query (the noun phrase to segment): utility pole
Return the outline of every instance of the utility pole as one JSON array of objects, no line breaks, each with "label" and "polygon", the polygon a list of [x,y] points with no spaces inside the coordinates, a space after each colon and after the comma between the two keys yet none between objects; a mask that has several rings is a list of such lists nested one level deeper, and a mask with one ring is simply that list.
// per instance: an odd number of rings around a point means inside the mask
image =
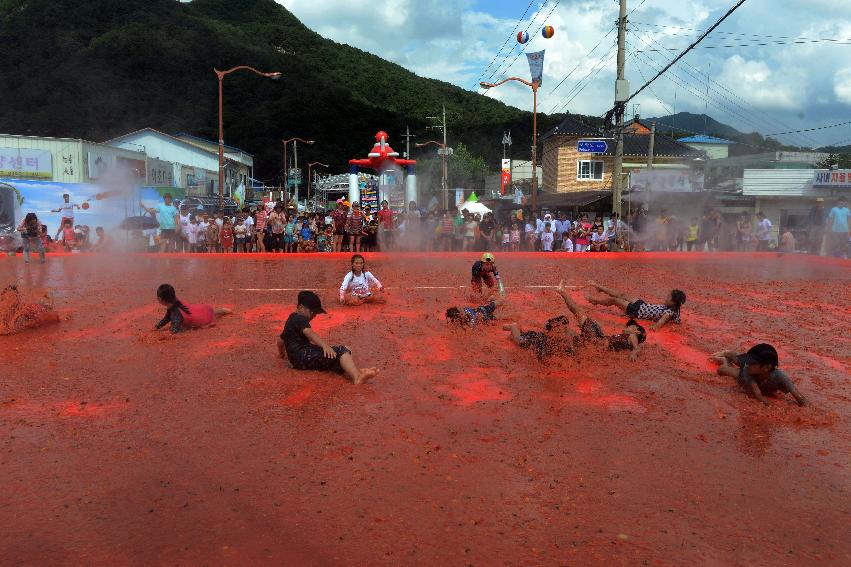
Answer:
[{"label": "utility pole", "polygon": [[283,150],[284,174],[284,189],[281,196],[283,201],[287,204],[289,201],[289,183],[288,185],[289,173],[287,167],[287,154],[286,143],[284,143]]},{"label": "utility pole", "polygon": [[[446,162],[447,156],[447,139],[446,118],[445,103],[442,108],[442,118],[439,126],[429,126],[428,129],[441,129],[443,136],[443,146],[439,150],[441,155],[442,181],[442,200],[443,210],[448,210],[448,193],[447,166]],[[432,120],[436,120],[439,118],[429,116],[428,119]]]},{"label": "utility pole", "polygon": [[627,18],[627,9],[626,0],[619,0],[618,39],[617,66],[617,78],[615,88],[615,101],[616,131],[617,141],[614,161],[613,182],[613,210],[621,216],[623,155],[623,134],[625,101],[629,98],[629,86],[625,78],[625,41]]},{"label": "utility pole", "polygon": [[[296,184],[295,192],[296,214],[298,211],[299,194],[300,184],[300,172],[295,180]],[[297,151],[297,144],[298,140],[294,140],[294,169],[298,170]]]},{"label": "utility pole", "polygon": [[401,137],[405,138],[406,142],[406,147],[405,158],[410,159],[410,138],[416,138],[416,135],[410,134],[409,126],[406,126],[406,134],[402,135]]},{"label": "utility pole", "polygon": [[646,189],[647,199],[647,210],[649,211],[650,207],[652,184],[652,174],[654,155],[654,151],[656,127],[656,123],[654,120],[651,124],[651,132],[649,142],[647,166],[647,174],[648,172]]},{"label": "utility pole", "polygon": [[442,183],[443,187],[443,197],[442,202],[444,211],[448,211],[448,191],[447,166],[446,162],[447,156],[446,154],[447,150],[446,113],[445,108],[445,104],[442,105],[442,119],[443,141],[443,179]]}]

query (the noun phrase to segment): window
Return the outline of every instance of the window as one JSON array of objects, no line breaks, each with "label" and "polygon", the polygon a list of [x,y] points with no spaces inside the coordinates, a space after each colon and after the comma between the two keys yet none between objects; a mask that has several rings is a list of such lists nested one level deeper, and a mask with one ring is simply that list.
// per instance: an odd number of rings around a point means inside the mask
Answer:
[{"label": "window", "polygon": [[577,180],[587,180],[602,181],[603,179],[604,161],[597,161],[583,160],[577,162]]}]

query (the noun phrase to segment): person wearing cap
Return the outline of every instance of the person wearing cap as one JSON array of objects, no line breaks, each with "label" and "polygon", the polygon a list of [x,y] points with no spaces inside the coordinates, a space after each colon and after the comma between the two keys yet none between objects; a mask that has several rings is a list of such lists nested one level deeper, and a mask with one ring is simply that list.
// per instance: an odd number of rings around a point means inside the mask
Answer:
[{"label": "person wearing cap", "polygon": [[331,346],[311,328],[310,322],[316,315],[326,313],[322,306],[320,298],[313,291],[300,291],[298,295],[296,311],[289,316],[277,341],[277,347],[280,356],[289,360],[293,367],[300,370],[317,370],[343,372],[355,384],[362,383],[378,374],[378,370],[374,368],[359,369],[355,364],[350,350],[344,346]]},{"label": "person wearing cap", "polygon": [[762,343],[756,345],[743,354],[738,354],[733,350],[722,351],[712,355],[711,359],[720,365],[717,370],[718,375],[735,378],[740,386],[747,392],[765,404],[769,403],[766,397],[775,395],[778,391],[791,394],[795,399],[799,406],[809,405],[807,399],[798,391],[788,375],[778,369],[779,363],[777,351],[772,345]]},{"label": "person wearing cap", "polygon": [[492,290],[497,284],[500,294],[504,295],[504,288],[499,274],[496,268],[494,254],[487,252],[482,255],[481,260],[475,262],[472,267],[472,272],[471,285],[475,293],[482,294],[482,283]]},{"label": "person wearing cap", "polygon": [[851,223],[849,223],[849,216],[851,216],[851,212],[849,211],[847,198],[843,196],[838,199],[837,204],[830,211],[828,216],[827,227],[829,229],[830,243],[830,250],[833,257],[848,257],[849,240],[851,240]]},{"label": "person wearing cap", "polygon": [[819,197],[815,199],[815,204],[811,209],[809,215],[809,226],[807,234],[807,246],[809,254],[814,255],[820,255],[822,247],[825,227],[827,220],[828,214],[824,204],[824,198]]}]

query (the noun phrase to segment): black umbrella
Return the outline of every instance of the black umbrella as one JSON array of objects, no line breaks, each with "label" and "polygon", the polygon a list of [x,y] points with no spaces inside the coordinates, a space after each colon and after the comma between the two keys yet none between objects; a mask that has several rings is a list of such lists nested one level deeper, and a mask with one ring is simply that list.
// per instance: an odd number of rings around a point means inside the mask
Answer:
[{"label": "black umbrella", "polygon": [[128,230],[144,230],[158,228],[159,224],[155,218],[147,215],[142,215],[140,216],[133,216],[125,218],[118,227],[119,229]]}]

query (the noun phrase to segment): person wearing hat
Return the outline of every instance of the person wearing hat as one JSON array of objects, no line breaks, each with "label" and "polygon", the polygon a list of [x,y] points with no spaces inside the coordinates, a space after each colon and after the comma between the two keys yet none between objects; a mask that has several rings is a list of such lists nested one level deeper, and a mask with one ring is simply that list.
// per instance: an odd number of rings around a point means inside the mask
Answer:
[{"label": "person wearing hat", "polygon": [[316,315],[326,313],[322,306],[320,298],[313,291],[299,291],[296,311],[289,316],[277,341],[278,352],[281,357],[289,360],[293,367],[300,370],[317,370],[343,372],[355,384],[363,383],[378,374],[378,370],[374,368],[358,369],[348,348],[344,346],[331,346],[311,328],[310,322]]},{"label": "person wearing hat", "polygon": [[716,372],[720,375],[735,378],[740,386],[747,392],[765,404],[769,403],[766,397],[775,395],[778,391],[791,394],[795,399],[799,406],[809,405],[807,399],[798,391],[788,375],[778,369],[779,362],[777,351],[772,345],[762,343],[756,345],[743,354],[737,354],[733,350],[722,351],[712,355],[711,359],[720,365]]},{"label": "person wearing hat", "polygon": [[496,268],[494,254],[487,252],[482,255],[481,260],[475,262],[472,267],[472,272],[471,285],[474,292],[478,294],[482,293],[482,284],[486,285],[492,291],[494,287],[498,285],[500,294],[504,296],[504,288],[499,274]]}]

